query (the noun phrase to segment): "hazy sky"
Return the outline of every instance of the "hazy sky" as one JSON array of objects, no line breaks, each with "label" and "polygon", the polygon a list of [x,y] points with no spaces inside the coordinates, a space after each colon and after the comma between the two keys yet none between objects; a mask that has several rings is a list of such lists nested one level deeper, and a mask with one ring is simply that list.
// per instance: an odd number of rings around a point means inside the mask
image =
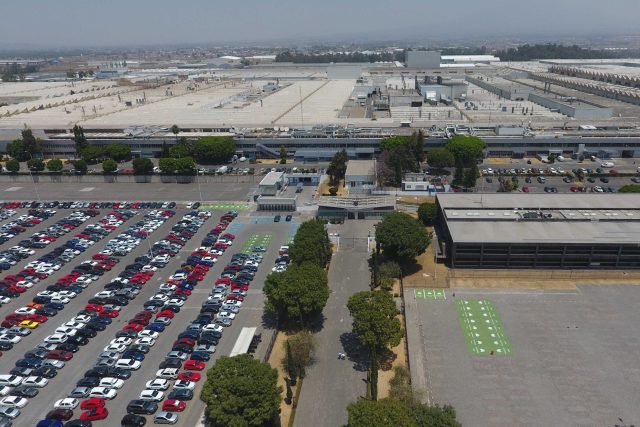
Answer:
[{"label": "hazy sky", "polygon": [[413,38],[427,39],[431,37],[481,38],[485,36],[508,35],[544,36],[554,34],[585,36],[610,33],[639,34],[640,0],[386,0],[238,0],[234,1],[200,0],[0,0],[0,48],[18,45],[29,45],[55,47],[198,43],[214,44],[230,41],[255,41],[288,40],[292,42],[308,38],[347,39],[349,35],[370,35],[377,40]]}]

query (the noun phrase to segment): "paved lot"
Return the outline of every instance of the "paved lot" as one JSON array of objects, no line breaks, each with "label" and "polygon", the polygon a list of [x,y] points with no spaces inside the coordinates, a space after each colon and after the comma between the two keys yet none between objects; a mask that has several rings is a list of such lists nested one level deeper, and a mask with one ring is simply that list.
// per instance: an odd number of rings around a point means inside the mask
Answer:
[{"label": "paved lot", "polygon": [[[635,308],[640,302],[640,288],[635,286],[583,286],[573,293],[536,292],[464,291],[446,291],[446,299],[413,298],[412,290],[407,291],[407,307],[409,331],[411,372],[414,388],[428,389],[427,397],[434,403],[454,405],[462,425],[485,426],[553,426],[559,425],[614,426],[620,417],[628,424],[640,424],[640,409],[636,403],[640,384],[640,373],[637,362],[640,346],[637,336],[637,326],[640,321],[640,313]],[[456,303],[458,299],[492,301],[511,342],[511,355],[473,355],[468,350],[456,311]]]},{"label": "paved lot", "polygon": [[[361,243],[373,228],[374,221],[349,221],[333,230],[340,232],[342,249],[333,256],[329,272],[329,285],[332,291],[323,313],[324,317],[323,329],[316,334],[316,348],[314,364],[309,368],[302,389],[294,423],[295,426],[308,427],[340,426],[347,423],[346,406],[366,394],[366,368],[365,355],[359,353],[357,343],[351,333],[352,329],[351,319],[346,304],[349,297],[356,292],[369,289],[370,278],[367,260],[369,255],[366,249]],[[346,352],[347,360],[337,359],[337,352]],[[346,243],[352,237],[358,237],[360,244]]]},{"label": "paved lot", "polygon": [[[148,183],[143,184],[129,183],[61,183],[42,182],[37,184],[37,190],[43,200],[121,201],[125,200],[166,201],[193,201],[197,200],[214,201],[246,201],[251,188],[257,187],[257,183],[229,182],[219,183],[185,184],[178,184]],[[19,182],[17,183],[6,183],[0,190],[0,200],[39,200],[33,182]]]}]

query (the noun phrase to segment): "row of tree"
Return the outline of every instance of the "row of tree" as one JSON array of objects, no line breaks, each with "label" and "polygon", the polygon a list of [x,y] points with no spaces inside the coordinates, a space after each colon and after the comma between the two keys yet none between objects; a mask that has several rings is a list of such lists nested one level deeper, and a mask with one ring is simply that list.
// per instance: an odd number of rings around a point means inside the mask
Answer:
[{"label": "row of tree", "polygon": [[472,136],[459,135],[452,138],[446,143],[444,148],[437,148],[430,150],[427,154],[427,160],[428,164],[437,170],[441,170],[445,168],[455,166],[455,170],[452,184],[458,186],[462,186],[468,189],[475,187],[476,181],[480,174],[477,165],[477,161],[483,157],[483,151],[486,145],[484,141],[478,137]]},{"label": "row of tree", "polygon": [[404,174],[408,172],[418,172],[420,169],[420,164],[425,160],[424,145],[424,136],[421,130],[409,136],[396,136],[383,139],[380,144],[380,148],[382,152],[379,160],[377,164],[378,170],[378,179],[383,183],[389,185],[396,186],[400,186]]},{"label": "row of tree", "polygon": [[166,146],[163,149],[162,157],[169,157],[178,158],[191,157],[201,164],[219,164],[226,163],[234,156],[236,149],[236,145],[234,140],[230,137],[208,136],[210,137],[202,137],[194,141],[188,139],[184,137],[177,138],[176,144],[170,147]]},{"label": "row of tree", "polygon": [[196,175],[196,164],[192,157],[187,157],[176,158],[172,157],[167,157],[165,158],[160,158],[159,163],[159,167],[162,174],[173,175]]}]

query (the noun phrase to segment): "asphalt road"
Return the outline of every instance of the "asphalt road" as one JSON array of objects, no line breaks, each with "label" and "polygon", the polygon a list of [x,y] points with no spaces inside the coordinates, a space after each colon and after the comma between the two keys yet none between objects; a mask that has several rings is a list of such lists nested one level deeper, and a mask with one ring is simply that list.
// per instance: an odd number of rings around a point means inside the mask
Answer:
[{"label": "asphalt road", "polygon": [[[369,290],[370,276],[368,265],[369,254],[363,241],[374,228],[374,221],[349,221],[333,230],[340,233],[340,250],[333,255],[329,271],[329,285],[332,292],[323,313],[324,320],[321,330],[316,333],[316,350],[314,356],[314,362],[307,370],[298,404],[294,426],[307,427],[342,426],[347,423],[346,405],[366,395],[366,354],[362,354],[352,333],[352,321],[346,305],[348,298],[356,292]],[[337,358],[338,351],[346,354],[347,360],[342,360]],[[358,244],[348,240],[354,237],[358,238]]]},{"label": "asphalt road", "polygon": [[[576,186],[587,188],[587,191],[591,191],[593,187],[598,186],[605,188],[610,187],[616,191],[624,185],[630,184],[634,184],[629,177],[615,177],[607,178],[609,182],[604,184],[598,177],[593,184],[585,179],[583,182],[576,182],[572,181],[568,183],[564,182],[562,176],[545,176],[545,183],[539,183],[535,177],[531,177],[531,183],[527,183],[524,176],[518,176],[519,186],[519,192],[524,187],[528,187],[530,193],[544,193],[544,187],[555,187],[561,193],[571,193],[570,188]],[[484,176],[478,179],[476,186],[476,192],[490,193],[498,191],[499,185],[498,176]],[[511,179],[511,176],[504,176],[504,179]],[[487,182],[489,177],[491,183]]]},{"label": "asphalt road", "polygon": [[[140,370],[133,372],[115,399],[107,404],[110,414],[106,421],[94,422],[96,426],[116,426],[126,411],[126,404],[131,400],[137,398],[146,381],[153,378],[159,364],[177,336],[196,315],[211,286],[232,254],[240,250],[250,234],[272,234],[269,249],[252,285],[249,295],[233,325],[227,329],[213,358],[206,364],[209,369],[218,357],[229,354],[243,326],[256,326],[262,329],[263,302],[262,285],[277,256],[277,248],[292,234],[292,223],[272,223],[271,216],[262,218],[246,214],[233,221],[239,224],[234,244],[208,273],[205,279],[187,301],[185,305],[162,334],[156,344],[147,355]],[[193,249],[197,248],[202,238],[221,214],[217,213],[205,223],[179,254],[164,268],[159,270],[143,288],[137,298],[125,307],[117,319],[77,352],[69,365],[59,371],[58,376],[52,379],[47,387],[23,409],[19,421],[20,425],[34,425],[51,409],[55,401],[65,397],[75,384],[94,363],[97,356],[129,318],[142,309],[142,304],[157,291],[158,286],[167,279]],[[12,357],[0,357],[0,373],[5,373],[12,369],[16,359],[39,343],[57,327],[71,318],[77,311],[81,310],[89,299],[121,271],[122,267],[148,250],[148,246],[144,243],[126,257],[122,257],[120,264],[93,283],[80,295],[70,302],[61,313],[44,324],[11,350]],[[189,403],[187,411],[180,414],[179,426],[192,426],[199,423],[204,407],[198,398],[204,377],[194,392],[194,399]],[[113,233],[50,277],[53,281],[67,273],[76,265],[99,251],[114,234]],[[180,211],[150,236],[151,242],[158,240],[166,234],[185,211]],[[124,229],[130,221],[138,221],[139,214],[118,229]],[[20,304],[12,302],[17,308],[28,300],[23,297]],[[74,419],[82,412],[77,408]],[[268,345],[264,341],[260,346]]]}]

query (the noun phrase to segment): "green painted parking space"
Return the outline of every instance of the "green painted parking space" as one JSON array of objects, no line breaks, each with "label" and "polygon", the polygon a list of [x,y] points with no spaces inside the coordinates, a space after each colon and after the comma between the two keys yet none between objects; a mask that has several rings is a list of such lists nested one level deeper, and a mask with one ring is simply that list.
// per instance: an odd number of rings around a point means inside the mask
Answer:
[{"label": "green painted parking space", "polygon": [[460,324],[467,346],[469,352],[474,355],[509,355],[513,352],[510,341],[506,334],[505,330],[492,301],[488,300],[456,300],[456,308]]},{"label": "green painted parking space", "polygon": [[245,203],[216,203],[214,204],[204,204],[199,207],[199,210],[226,211],[233,210],[245,210],[249,208],[249,205]]},{"label": "green painted parking space", "polygon": [[418,299],[446,300],[446,297],[444,289],[414,289],[414,297]]},{"label": "green painted parking space", "polygon": [[268,247],[273,237],[271,234],[254,234],[249,236],[241,250],[242,253],[249,254],[254,253],[253,248],[257,246],[261,246]]}]

